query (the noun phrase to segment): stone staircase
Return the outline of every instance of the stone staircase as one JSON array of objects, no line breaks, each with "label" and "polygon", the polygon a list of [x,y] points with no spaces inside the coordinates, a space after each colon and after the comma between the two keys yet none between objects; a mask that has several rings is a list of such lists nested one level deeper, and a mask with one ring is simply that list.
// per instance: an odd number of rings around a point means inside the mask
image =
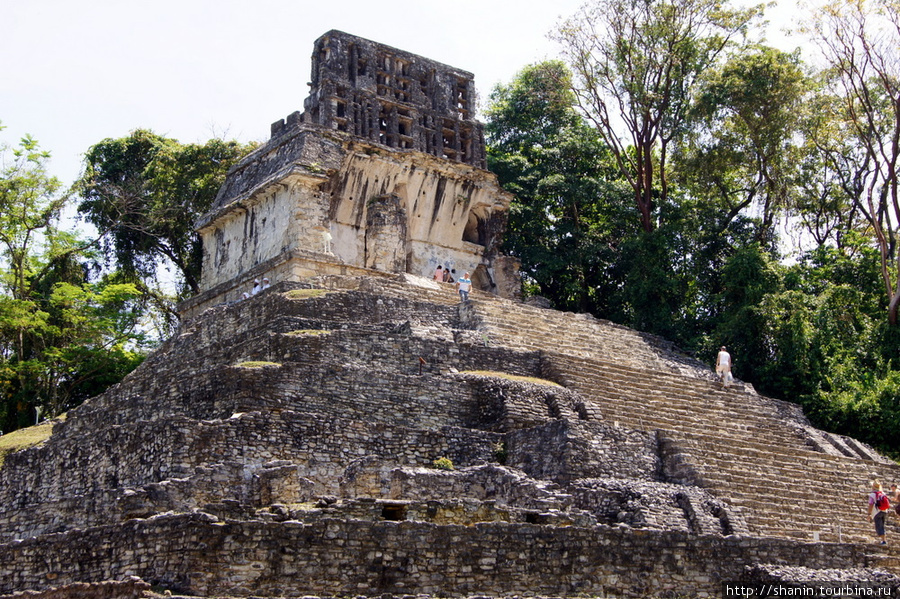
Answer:
[{"label": "stone staircase", "polygon": [[[707,367],[685,356],[677,356],[663,340],[583,316],[540,309],[476,294],[476,308],[490,337],[499,345],[521,349],[543,349],[548,356],[555,380],[582,394],[589,412],[608,422],[635,429],[660,431],[668,442],[667,447],[681,457],[681,469],[690,475],[671,473],[672,478],[703,486],[743,511],[753,534],[809,540],[871,542],[873,529],[865,516],[865,501],[872,478],[900,481],[900,467],[852,440],[846,440],[811,428],[797,406],[760,396],[740,383],[724,390]],[[822,445],[841,447],[844,451],[822,452]]]},{"label": "stone staircase", "polygon": [[[557,312],[503,300],[490,294],[472,293],[476,321],[491,344],[522,350],[542,351],[550,361],[551,378],[583,395],[589,414],[615,425],[647,431],[661,431],[671,452],[678,454],[681,473],[670,473],[673,479],[705,487],[743,511],[753,534],[809,540],[871,542],[873,526],[867,521],[865,503],[870,480],[900,481],[900,467],[855,441],[812,428],[797,405],[759,396],[739,381],[729,389],[722,389],[709,367],[689,357],[677,354],[668,341],[583,315]],[[441,306],[458,301],[451,290],[416,291]],[[386,292],[396,292],[393,286],[385,285]]]}]

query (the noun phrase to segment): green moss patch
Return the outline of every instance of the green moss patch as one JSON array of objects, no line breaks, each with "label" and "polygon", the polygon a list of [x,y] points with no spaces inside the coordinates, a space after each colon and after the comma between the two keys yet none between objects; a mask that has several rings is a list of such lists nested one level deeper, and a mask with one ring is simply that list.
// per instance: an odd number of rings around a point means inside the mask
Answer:
[{"label": "green moss patch", "polygon": [[296,289],[287,292],[283,295],[288,299],[295,300],[300,300],[311,299],[325,296],[331,292],[324,289]]},{"label": "green moss patch", "polygon": [[272,367],[280,367],[283,365],[280,363],[265,361],[247,361],[236,364],[236,367],[254,369]]},{"label": "green moss patch", "polygon": [[463,371],[463,374],[472,374],[482,376],[501,378],[518,382],[523,382],[541,385],[557,387],[563,387],[560,385],[552,381],[535,377],[523,376],[494,371],[486,371],[476,370],[474,371]]},{"label": "green moss patch", "polygon": [[46,421],[37,425],[11,432],[0,437],[0,465],[1,467],[6,455],[37,445],[43,442],[51,436],[54,423],[63,420],[64,416],[57,418],[57,419]]}]

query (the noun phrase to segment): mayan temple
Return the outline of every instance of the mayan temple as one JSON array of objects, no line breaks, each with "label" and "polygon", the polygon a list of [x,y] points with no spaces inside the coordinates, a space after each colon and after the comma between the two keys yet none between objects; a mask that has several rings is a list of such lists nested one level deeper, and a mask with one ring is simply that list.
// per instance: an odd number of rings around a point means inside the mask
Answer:
[{"label": "mayan temple", "polygon": [[[184,319],[179,331],[122,382],[58,419],[46,441],[4,456],[0,469],[0,598],[132,599],[169,596],[198,597],[435,599],[445,597],[724,597],[735,589],[804,590],[844,588],[900,593],[900,550],[875,544],[864,505],[871,478],[900,481],[900,467],[856,440],[815,429],[796,404],[761,396],[745,383],[722,388],[709,368],[661,339],[585,315],[547,310],[518,299],[517,263],[498,250],[511,197],[486,168],[482,126],[475,118],[473,74],[369,40],[331,30],[313,45],[311,90],[303,109],[272,125],[271,138],[231,170],[212,209],[196,223],[204,251],[203,291],[179,307]],[[432,280],[437,264],[474,275],[471,301],[462,302],[451,284]],[[888,538],[900,539],[896,518],[889,523]],[[265,277],[271,286],[252,293]]]},{"label": "mayan temple", "polygon": [[497,253],[511,196],[499,187],[495,176],[485,170],[484,126],[475,120],[473,74],[338,31],[331,31],[314,42],[311,91],[303,110],[271,125],[271,140],[245,158],[230,173],[210,212],[197,224],[204,246],[202,293],[182,308],[186,317],[223,302],[234,301],[253,287],[253,281],[267,276],[271,281],[299,281],[322,274],[366,275],[374,271],[430,276],[439,264],[460,273],[471,272],[474,287],[510,298],[518,294],[517,261]]}]

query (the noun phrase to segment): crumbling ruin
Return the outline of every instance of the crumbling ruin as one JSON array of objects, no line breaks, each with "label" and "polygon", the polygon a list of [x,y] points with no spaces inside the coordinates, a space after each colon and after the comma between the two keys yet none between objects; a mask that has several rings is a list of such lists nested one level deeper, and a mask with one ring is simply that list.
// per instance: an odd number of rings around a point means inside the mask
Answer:
[{"label": "crumbling ruin", "polygon": [[[4,456],[0,472],[0,597],[116,599],[168,596],[281,598],[286,597],[719,597],[725,589],[778,588],[793,596],[829,585],[898,593],[900,566],[896,548],[875,546],[862,511],[869,478],[899,479],[900,467],[857,441],[812,428],[797,405],[760,396],[745,384],[723,389],[707,366],[681,354],[668,341],[590,317],[544,309],[480,290],[463,304],[448,285],[406,271],[345,265],[322,252],[297,248],[231,272],[186,310],[197,314],[120,384],[70,412],[40,444]],[[314,161],[273,162],[269,176],[260,156],[233,173],[225,187],[241,188],[241,173],[255,172],[245,189],[269,189],[247,208],[249,233],[277,213],[260,211],[271,194],[314,195],[308,181],[332,181],[310,169]],[[247,300],[224,301],[244,276],[293,272]],[[291,151],[327,147],[322,131],[298,125]],[[402,204],[387,200],[366,226],[392,226]],[[235,199],[208,218],[209,223],[245,218]],[[317,57],[328,60],[328,43],[355,38],[331,33],[317,43]],[[311,270],[341,267],[348,272],[312,274]],[[303,230],[292,220],[281,233]],[[272,190],[258,181],[281,180]],[[224,197],[251,197],[224,189]],[[343,131],[333,147],[344,148]]]},{"label": "crumbling ruin", "polygon": [[451,267],[459,276],[469,270],[475,288],[514,298],[519,288],[516,261],[497,252],[511,196],[499,187],[495,176],[486,170],[483,128],[476,118],[473,74],[339,31],[329,31],[315,42],[310,96],[305,100],[305,109],[271,125],[271,139],[232,168],[211,210],[196,224],[204,246],[202,293],[182,306],[187,317],[213,304],[235,300],[251,288],[253,279],[296,280],[320,274],[360,274],[371,270],[429,276],[438,265]]}]

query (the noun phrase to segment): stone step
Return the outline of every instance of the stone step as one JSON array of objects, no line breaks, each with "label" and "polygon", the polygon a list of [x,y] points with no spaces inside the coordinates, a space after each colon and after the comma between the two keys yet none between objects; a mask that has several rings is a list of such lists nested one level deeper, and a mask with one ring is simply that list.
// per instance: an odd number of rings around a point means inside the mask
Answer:
[{"label": "stone step", "polygon": [[[659,348],[647,341],[647,336],[643,336],[639,333],[591,318],[580,317],[576,320],[564,314],[545,311],[535,313],[533,309],[527,313],[520,306],[515,304],[510,306],[494,307],[478,306],[484,314],[483,321],[487,329],[513,343],[546,345],[547,337],[563,339],[568,345],[581,348],[585,351],[607,353],[614,355],[619,355],[620,359],[638,358],[648,356],[654,359],[658,358]],[[631,353],[618,354],[627,350]]]},{"label": "stone step", "polygon": [[874,462],[839,456],[835,456],[802,448],[786,450],[777,446],[755,447],[751,444],[743,445],[723,444],[717,439],[696,431],[679,431],[677,437],[684,445],[684,449],[692,449],[712,459],[733,454],[743,455],[761,464],[771,463],[776,466],[780,464],[794,464],[799,467],[828,472],[835,468],[852,468],[859,472],[876,473],[884,480],[900,479],[900,465]]},{"label": "stone step", "polygon": [[750,447],[763,448],[780,448],[786,451],[812,451],[798,438],[789,438],[776,431],[750,425],[743,425],[738,428],[726,423],[714,425],[695,418],[679,418],[677,414],[671,415],[660,415],[627,406],[617,406],[611,403],[599,403],[589,397],[590,408],[606,422],[646,431],[659,430],[677,432],[702,430],[711,438],[717,439],[720,443],[729,444],[739,443]]},{"label": "stone step", "polygon": [[[778,530],[793,526],[808,530],[827,530],[835,523],[840,523],[844,534],[869,535],[871,526],[865,518],[867,473],[850,468],[830,474],[829,470],[803,469],[795,470],[793,475],[787,473],[787,468],[781,468],[780,475],[778,466],[772,466],[763,474],[746,476],[739,473],[728,460],[724,459],[717,463],[708,458],[698,467],[705,486],[717,495],[728,500],[732,505],[746,507],[745,516],[752,529],[757,526],[764,526],[769,534],[778,534]],[[821,497],[810,489],[827,489],[827,496]]]}]

